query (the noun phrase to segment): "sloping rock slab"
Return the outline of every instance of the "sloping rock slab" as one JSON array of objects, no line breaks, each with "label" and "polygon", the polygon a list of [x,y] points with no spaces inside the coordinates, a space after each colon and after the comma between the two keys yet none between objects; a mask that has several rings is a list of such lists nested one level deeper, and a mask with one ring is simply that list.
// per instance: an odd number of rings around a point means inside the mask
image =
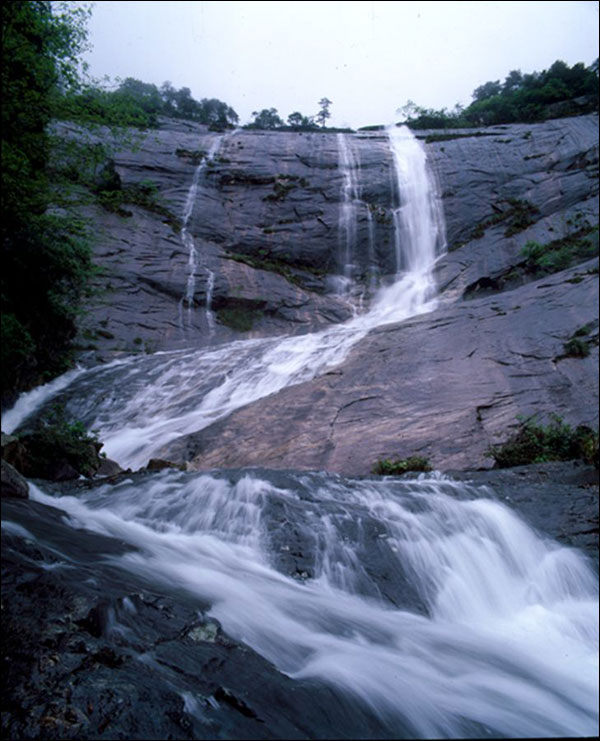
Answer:
[{"label": "sloping rock slab", "polygon": [[430,458],[436,469],[492,467],[493,460],[485,454],[490,445],[504,441],[518,424],[517,416],[560,414],[568,423],[598,426],[598,346],[592,346],[589,357],[564,357],[564,345],[581,326],[598,319],[598,277],[592,266],[564,272],[495,296],[455,304],[399,324],[379,327],[358,344],[344,363],[307,383],[292,387],[242,408],[229,417],[176,443],[161,454],[172,459],[191,458],[194,469],[259,465],[275,468],[300,468],[335,471],[349,475],[366,474],[378,459],[419,454]]}]

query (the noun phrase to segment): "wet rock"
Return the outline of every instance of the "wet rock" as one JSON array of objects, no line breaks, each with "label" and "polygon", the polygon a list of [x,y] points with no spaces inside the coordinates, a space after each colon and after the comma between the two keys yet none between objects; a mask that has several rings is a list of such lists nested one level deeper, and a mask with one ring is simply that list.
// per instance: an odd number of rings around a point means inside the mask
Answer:
[{"label": "wet rock", "polygon": [[[229,339],[242,332],[256,336],[286,332],[305,332],[349,317],[353,311],[346,299],[331,293],[330,276],[341,271],[339,219],[344,177],[339,165],[339,144],[337,134],[246,131],[215,133],[198,124],[164,119],[161,128],[142,138],[135,151],[120,150],[105,166],[105,180],[126,190],[152,180],[163,210],[153,211],[134,203],[126,205],[127,217],[91,205],[87,212],[97,226],[96,259],[104,268],[81,328],[80,346],[94,363],[122,352],[151,352]],[[460,297],[469,286],[502,275],[514,265],[526,240],[549,241],[576,220],[597,219],[597,116],[584,116],[540,123],[458,132],[459,138],[428,142],[429,132],[416,132],[422,137],[442,195],[451,252],[436,265],[438,284],[449,297]],[[395,273],[393,208],[397,205],[392,158],[386,133],[363,132],[345,137],[360,168],[360,201],[356,209],[357,250],[353,258],[355,278],[365,283],[374,264],[381,276]],[[189,297],[189,250],[180,237],[181,218],[197,164],[204,163],[188,228],[199,255],[191,301]],[[229,308],[241,299],[261,308],[235,327],[206,313],[210,291],[217,308]],[[525,204],[533,215],[514,225],[515,216],[495,222],[512,204]],[[219,144],[212,160],[183,155],[207,151]],[[63,135],[74,135],[73,126],[60,124]],[[507,223],[523,228],[506,237]]]},{"label": "wet rock", "polygon": [[104,477],[115,476],[120,474],[124,471],[117,462],[107,458],[101,457],[100,465],[95,475],[100,477]]},{"label": "wet rock", "polygon": [[149,460],[145,470],[152,471],[156,471],[168,468],[176,468],[184,471],[184,466],[181,465],[172,461],[157,458],[153,458]]},{"label": "wet rock", "polygon": [[2,458],[1,463],[1,497],[11,497],[23,499],[27,499],[29,495],[29,487],[26,480],[12,465]]}]

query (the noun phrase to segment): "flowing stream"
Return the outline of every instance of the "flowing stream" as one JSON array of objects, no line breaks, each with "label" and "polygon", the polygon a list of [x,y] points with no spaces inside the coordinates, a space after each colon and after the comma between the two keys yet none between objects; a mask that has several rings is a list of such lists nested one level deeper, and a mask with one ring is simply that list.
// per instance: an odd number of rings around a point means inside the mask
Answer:
[{"label": "flowing stream", "polygon": [[[51,496],[33,485],[33,499],[63,510],[73,531],[92,530],[133,547],[123,555],[98,554],[101,561],[115,564],[168,589],[175,586],[211,605],[209,613],[229,635],[247,644],[291,678],[318,680],[345,692],[381,722],[391,737],[594,736],[598,734],[598,580],[583,555],[540,537],[489,492],[433,474],[415,481],[348,479],[326,474],[285,472],[187,473],[172,470],[98,487],[77,496]],[[131,467],[142,465],[168,440],[201,428],[256,399],[312,377],[337,362],[373,327],[424,312],[435,306],[431,269],[444,239],[438,202],[426,168],[423,150],[407,131],[395,130],[389,135],[398,173],[399,204],[395,214],[398,274],[393,285],[382,289],[367,312],[342,325],[300,337],[242,341],[203,351],[185,351],[117,361],[103,367],[74,373],[22,399],[3,422],[11,430],[48,399],[64,397],[70,410],[98,431],[110,456]],[[182,692],[188,713],[202,717],[208,701]],[[21,525],[5,525],[24,537]],[[65,545],[64,564],[71,562]]]}]

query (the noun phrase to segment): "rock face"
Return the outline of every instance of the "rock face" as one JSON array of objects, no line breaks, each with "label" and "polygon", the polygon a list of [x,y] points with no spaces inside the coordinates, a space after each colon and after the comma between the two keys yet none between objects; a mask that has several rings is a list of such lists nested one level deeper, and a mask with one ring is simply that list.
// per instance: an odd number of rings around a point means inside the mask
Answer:
[{"label": "rock face", "polygon": [[[517,416],[556,412],[573,424],[597,425],[598,258],[533,282],[521,250],[530,239],[542,244],[584,237],[597,241],[598,201],[598,116],[591,115],[542,123],[444,132],[420,132],[442,199],[449,251],[435,265],[440,304],[433,314],[373,331],[335,371],[257,402],[206,429],[173,444],[160,454],[180,462],[193,459],[193,467],[255,465],[320,468],[354,474],[366,473],[379,457],[426,454],[437,467],[490,466],[485,449],[506,437]],[[94,212],[99,221],[98,258],[106,271],[88,311],[84,333],[93,338],[91,363],[110,357],[117,351],[140,352],[203,345],[242,336],[304,332],[345,319],[372,293],[373,281],[395,272],[393,209],[399,205],[392,157],[386,132],[366,132],[353,135],[238,131],[216,135],[195,124],[167,121],[159,131],[146,137],[138,150],[115,155],[115,170],[123,187],[152,180],[163,208],[160,214],[134,204],[126,207],[131,216]],[[589,357],[569,357],[564,345],[585,326]],[[352,289],[340,290],[340,276],[352,277]]]},{"label": "rock face", "polygon": [[7,497],[22,499],[27,499],[29,490],[28,484],[25,478],[10,464],[3,458],[1,460],[1,494],[2,498]]}]

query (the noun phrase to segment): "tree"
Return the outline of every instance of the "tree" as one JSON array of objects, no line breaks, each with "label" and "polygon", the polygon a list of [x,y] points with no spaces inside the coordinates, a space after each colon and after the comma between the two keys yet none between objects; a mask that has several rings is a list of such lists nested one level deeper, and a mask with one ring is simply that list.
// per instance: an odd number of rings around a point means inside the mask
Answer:
[{"label": "tree", "polygon": [[307,129],[314,128],[314,121],[312,117],[308,117],[297,111],[292,113],[288,116],[287,123],[291,128],[298,129]]},{"label": "tree", "polygon": [[279,116],[276,108],[272,108],[268,109],[263,109],[259,112],[255,111],[251,115],[255,118],[249,125],[250,128],[263,129],[275,129],[284,126],[284,122]]},{"label": "tree", "polygon": [[153,116],[161,112],[163,105],[161,94],[156,85],[143,82],[134,78],[128,77],[120,83],[117,92],[118,95],[124,98],[129,98],[142,108],[144,111]]},{"label": "tree", "polygon": [[407,121],[419,114],[420,109],[412,100],[408,99],[404,105],[396,109],[396,113],[403,117],[403,121]]},{"label": "tree", "polygon": [[502,92],[502,86],[499,80],[487,82],[475,89],[472,96],[475,102],[479,102],[498,95]]},{"label": "tree", "polygon": [[512,93],[521,88],[523,84],[523,76],[520,70],[512,70],[509,74],[505,79],[502,89],[502,94],[504,95]]},{"label": "tree", "polygon": [[229,106],[225,103],[217,99],[201,99],[199,109],[199,120],[213,128],[220,129],[230,128],[238,123],[239,117],[237,113]]},{"label": "tree", "polygon": [[52,195],[48,182],[49,140],[47,130],[57,98],[78,88],[78,55],[85,46],[88,8],[70,3],[37,2],[4,2],[2,9],[2,136],[1,162],[3,175],[0,234],[3,269],[1,280],[2,336],[2,400],[9,400],[15,393],[65,369],[65,353],[75,332],[74,316],[78,297],[91,270],[89,249],[69,218],[48,213]]},{"label": "tree", "polygon": [[325,127],[327,120],[332,116],[329,109],[332,104],[332,101],[325,97],[320,100],[318,104],[320,108],[319,112],[315,116],[316,121],[323,127]]}]

